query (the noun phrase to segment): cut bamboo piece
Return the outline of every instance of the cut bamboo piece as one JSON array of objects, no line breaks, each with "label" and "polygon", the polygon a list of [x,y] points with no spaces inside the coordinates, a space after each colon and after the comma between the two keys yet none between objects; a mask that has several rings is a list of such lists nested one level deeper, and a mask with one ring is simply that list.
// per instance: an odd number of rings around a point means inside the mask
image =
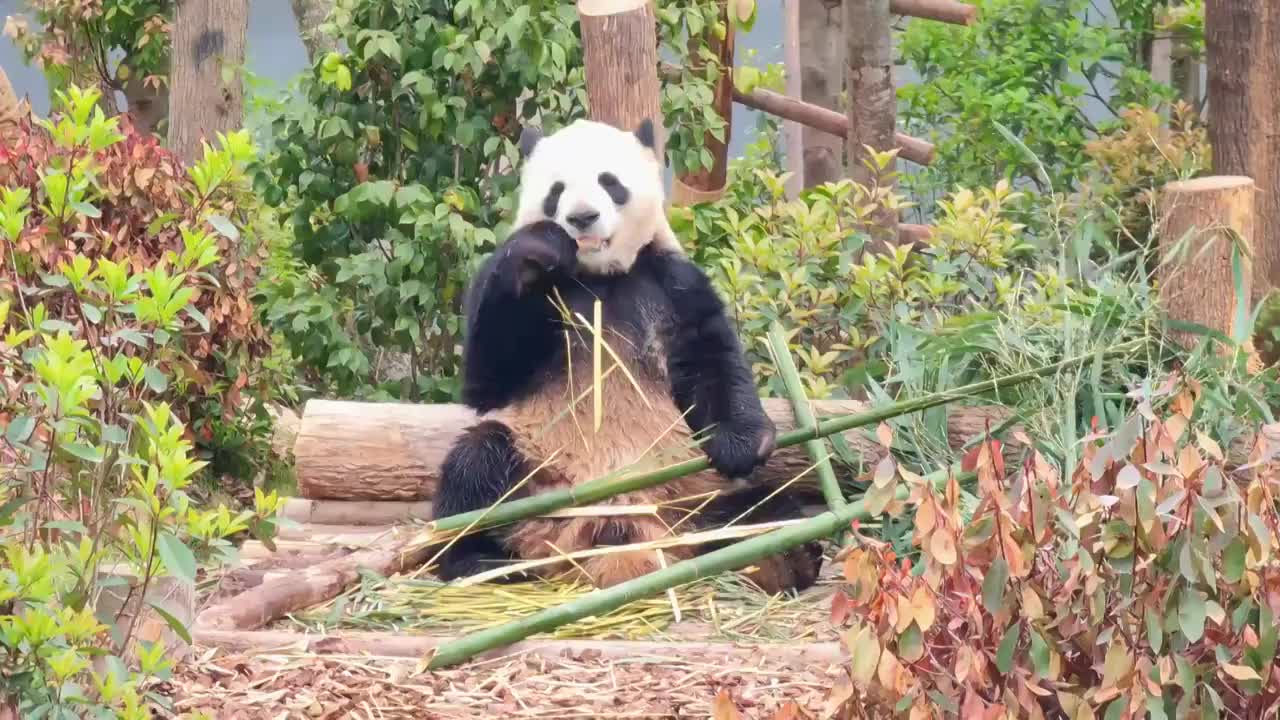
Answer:
[{"label": "cut bamboo piece", "polygon": [[[1250,178],[1237,176],[1212,176],[1167,184],[1161,192],[1159,238],[1161,260],[1159,276],[1161,303],[1172,320],[1200,325],[1232,338],[1235,329],[1238,303],[1250,299],[1253,280],[1251,256],[1254,233],[1254,210],[1255,184]],[[1175,342],[1189,349],[1202,339],[1193,334],[1174,330],[1171,335]],[[1239,275],[1233,265],[1233,257],[1237,258]]]},{"label": "cut bamboo piece", "polygon": [[[322,400],[311,400],[305,407],[295,448],[298,494],[309,500],[343,500],[420,501],[432,498],[442,462],[457,436],[477,419],[466,406],[450,404],[423,405]],[[429,516],[426,504],[373,502],[350,506],[354,517],[340,521],[332,516],[344,506],[316,503],[305,509],[300,501],[291,501],[286,510],[293,519],[356,524],[384,524],[383,517],[404,512],[421,519]],[[956,407],[950,414],[947,428],[951,447],[958,447],[990,425],[999,425],[1011,415],[1009,409],[988,405]],[[778,451],[754,479],[774,485],[789,481],[812,464],[802,448]],[[846,400],[813,401],[818,418],[862,412],[869,408],[865,402]],[[883,448],[860,432],[845,432],[844,439],[870,465],[883,457]],[[795,427],[790,404],[784,399],[766,399],[763,406],[782,434]]]}]

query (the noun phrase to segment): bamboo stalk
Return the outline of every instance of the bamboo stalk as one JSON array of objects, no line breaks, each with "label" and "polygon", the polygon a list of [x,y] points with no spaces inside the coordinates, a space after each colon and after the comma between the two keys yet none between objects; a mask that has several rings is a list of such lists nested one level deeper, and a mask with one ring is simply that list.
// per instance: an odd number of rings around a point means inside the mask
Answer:
[{"label": "bamboo stalk", "polygon": [[[795,414],[797,427],[803,429],[816,428],[817,421],[804,390],[801,378],[789,350],[782,327],[776,321],[770,324],[769,341],[773,352],[775,367],[783,381]],[[836,510],[848,504],[840,488],[830,460],[826,441],[819,439],[805,441],[805,447],[815,464],[821,488],[829,509]]]},{"label": "bamboo stalk", "polygon": [[[416,542],[428,544],[438,542],[437,533],[469,529],[476,530],[507,524],[530,517],[549,513],[562,508],[598,502],[607,498],[656,486],[710,468],[707,457],[698,457],[650,472],[620,477],[605,476],[571,488],[563,488],[477,510],[438,519],[426,527],[426,536]],[[1059,362],[1000,378],[976,383],[910,400],[894,402],[875,409],[820,421],[812,428],[794,430],[779,436],[775,447],[783,448],[854,429],[874,425],[883,421],[1004,388],[1010,388],[1094,359],[1095,355],[1089,354],[1066,359]],[[1103,353],[1106,358],[1124,354],[1140,347],[1144,340],[1139,339],[1118,345]]]}]

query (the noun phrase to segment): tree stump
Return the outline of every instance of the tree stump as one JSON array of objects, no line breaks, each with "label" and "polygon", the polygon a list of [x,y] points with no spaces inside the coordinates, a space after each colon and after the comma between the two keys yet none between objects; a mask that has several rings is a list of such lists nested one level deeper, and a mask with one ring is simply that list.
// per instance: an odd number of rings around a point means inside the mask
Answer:
[{"label": "tree stump", "polygon": [[[1254,207],[1255,185],[1252,179],[1239,176],[1212,176],[1167,184],[1161,192],[1160,207],[1159,244],[1161,261],[1159,273],[1161,303],[1169,318],[1204,326],[1230,337],[1234,331],[1237,302],[1250,297],[1253,279],[1250,256],[1254,237]],[[1194,346],[1199,339],[1192,333],[1176,331],[1170,333],[1174,341],[1187,348]],[[1242,277],[1237,280],[1233,271],[1233,250],[1241,242]]]}]

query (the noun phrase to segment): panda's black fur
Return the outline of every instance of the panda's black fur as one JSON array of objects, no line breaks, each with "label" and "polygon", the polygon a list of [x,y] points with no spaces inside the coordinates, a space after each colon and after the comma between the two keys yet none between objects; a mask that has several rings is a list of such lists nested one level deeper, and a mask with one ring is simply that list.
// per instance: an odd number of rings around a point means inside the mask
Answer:
[{"label": "panda's black fur", "polygon": [[[589,439],[558,471],[555,463],[534,473],[543,459],[522,451],[552,418],[554,408],[567,406],[565,370],[590,352],[591,340],[567,331],[558,303],[590,319],[596,299],[601,301],[604,327],[630,370],[667,411],[685,414],[686,432],[709,435],[701,446],[714,470],[619,498],[622,503],[702,506],[688,523],[705,528],[716,527],[751,509],[740,522],[762,522],[799,516],[799,505],[784,492],[767,499],[772,487],[732,491],[726,478],[745,478],[774,450],[775,429],[762,406],[741,347],[721,301],[705,274],[682,254],[647,243],[627,272],[601,275],[580,268],[577,241],[555,220],[540,220],[518,227],[481,267],[467,292],[462,401],[480,414],[481,422],[465,430],[445,459],[433,507],[436,518],[489,507],[528,475],[527,485],[507,499],[595,479],[573,475],[572,468],[615,466],[619,463],[598,458],[622,441],[635,443],[629,433],[654,424],[648,410],[627,396],[630,385],[620,381],[609,390],[614,415],[594,446]],[[630,516],[536,520],[460,538],[440,556],[436,573],[446,581],[491,568],[495,560],[547,557],[603,545],[619,545],[656,539],[664,533],[660,525]],[[762,560],[753,576],[766,590],[802,589],[814,583],[821,560],[820,546],[811,544],[785,555]],[[593,558],[579,564],[599,586],[614,584],[655,569],[652,551]],[[627,190],[616,178],[601,178],[614,202],[625,203]],[[555,217],[555,186],[544,200],[547,215]],[[688,547],[668,550],[674,561],[694,554]],[[646,147],[653,148],[652,129],[636,132]],[[709,504],[688,495],[719,493]],[[672,514],[662,520],[668,525],[684,515]]]}]

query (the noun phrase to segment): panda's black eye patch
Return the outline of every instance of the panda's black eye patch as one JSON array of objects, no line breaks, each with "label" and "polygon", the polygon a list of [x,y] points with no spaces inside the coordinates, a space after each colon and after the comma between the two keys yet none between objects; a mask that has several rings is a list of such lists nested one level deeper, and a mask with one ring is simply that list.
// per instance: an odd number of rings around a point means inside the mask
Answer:
[{"label": "panda's black eye patch", "polygon": [[624,205],[629,199],[629,191],[619,180],[613,173],[605,172],[598,175],[598,182],[610,197],[613,202],[618,205]]},{"label": "panda's black eye patch", "polygon": [[557,211],[560,198],[565,188],[564,182],[556,181],[551,187],[543,202],[543,212],[546,217],[554,217]]}]

